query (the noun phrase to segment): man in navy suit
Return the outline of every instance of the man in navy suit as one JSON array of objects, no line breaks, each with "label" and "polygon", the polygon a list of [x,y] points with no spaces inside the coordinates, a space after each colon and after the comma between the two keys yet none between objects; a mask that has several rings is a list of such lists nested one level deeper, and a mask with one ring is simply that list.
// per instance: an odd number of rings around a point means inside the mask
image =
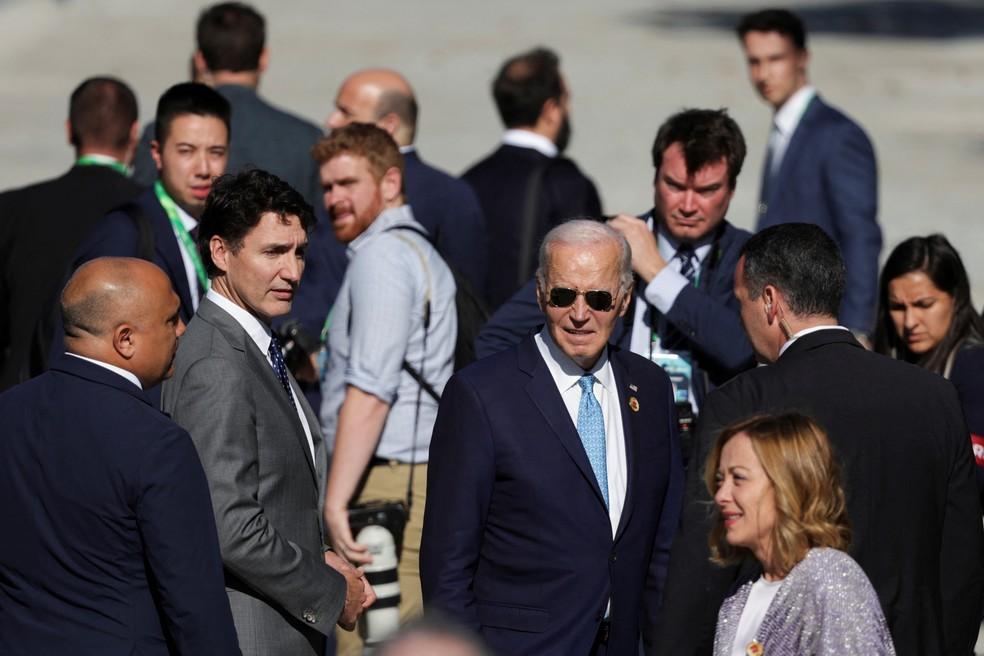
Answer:
[{"label": "man in navy suit", "polygon": [[178,300],[162,270],[137,259],[103,258],[82,266],[70,280],[61,298],[67,352],[49,371],[0,395],[0,420],[5,425],[0,440],[0,510],[7,528],[0,546],[0,648],[3,654],[239,654],[229,603],[225,595],[221,560],[206,478],[189,435],[153,406],[143,391],[170,375],[178,338],[184,331]]},{"label": "man in navy suit", "polygon": [[607,344],[617,318],[625,313],[633,290],[628,242],[608,225],[590,220],[573,220],[550,231],[541,245],[536,294],[547,323],[544,329],[513,348],[470,365],[451,378],[444,391],[431,444],[421,561],[424,600],[479,632],[498,654],[637,654],[642,624],[650,624],[659,604],[670,545],[677,523],[683,485],[671,384],[659,366]]},{"label": "man in navy suit", "polygon": [[[621,214],[609,223],[627,237],[631,246],[633,268],[636,274],[636,292],[623,321],[617,322],[612,334],[612,342],[668,367],[673,373],[678,402],[698,408],[707,392],[754,364],[753,352],[740,323],[740,307],[733,293],[733,276],[740,249],[750,235],[724,219],[745,157],[745,142],[739,127],[723,110],[689,109],[669,117],[660,128],[653,145],[655,207],[641,219]],[[532,281],[496,312],[475,341],[480,358],[519,342],[543,319],[535,301],[535,285]]]},{"label": "man in navy suit", "polygon": [[492,85],[492,93],[501,119],[506,128],[501,145],[493,152],[467,170],[462,176],[475,190],[484,214],[488,231],[488,260],[490,264],[485,299],[493,310],[504,302],[530,278],[536,265],[536,248],[548,230],[568,218],[601,215],[601,202],[596,188],[572,160],[563,156],[571,135],[569,92],[555,53],[545,48],[537,48],[510,58],[502,66]]},{"label": "man in navy suit", "polygon": [[847,287],[839,314],[839,321],[865,342],[874,328],[879,253],[882,245],[882,236],[877,220],[878,188],[876,160],[872,144],[862,128],[838,110],[824,103],[807,79],[808,52],[806,48],[806,32],[801,20],[794,13],[781,9],[770,9],[746,15],[737,28],[748,64],[750,79],[760,95],[774,110],[758,208],[757,230],[787,222],[803,222],[817,224],[838,243],[847,267]]},{"label": "man in navy suit", "polygon": [[207,275],[193,237],[214,179],[225,171],[228,153],[230,110],[228,102],[210,87],[196,83],[182,83],[171,87],[159,98],[154,131],[160,137],[152,142],[152,154],[159,173],[157,181],[131,205],[110,213],[97,224],[76,255],[74,267],[97,257],[108,256],[140,257],[154,262],[166,272],[181,301],[180,316],[183,322],[189,322],[208,286]]}]

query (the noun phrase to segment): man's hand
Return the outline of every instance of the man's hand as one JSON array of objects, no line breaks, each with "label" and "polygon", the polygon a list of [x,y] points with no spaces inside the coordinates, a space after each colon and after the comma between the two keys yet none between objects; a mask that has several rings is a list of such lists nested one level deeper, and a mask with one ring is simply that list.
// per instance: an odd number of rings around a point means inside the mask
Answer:
[{"label": "man's hand", "polygon": [[368,583],[361,568],[355,568],[337,554],[331,551],[326,551],[324,555],[325,563],[343,575],[346,581],[346,594],[344,606],[337,623],[342,628],[349,631],[353,631],[361,614],[376,601],[376,594]]},{"label": "man's hand", "polygon": [[369,553],[367,547],[356,542],[352,535],[346,508],[332,508],[326,504],[324,512],[325,522],[332,547],[338,554],[351,563],[362,564],[368,564],[372,562],[372,557]]},{"label": "man's hand", "polygon": [[646,221],[626,214],[620,214],[608,221],[609,225],[623,235],[629,243],[632,253],[632,269],[638,274],[645,284],[649,283],[667,264],[660,254],[656,237],[647,225]]}]

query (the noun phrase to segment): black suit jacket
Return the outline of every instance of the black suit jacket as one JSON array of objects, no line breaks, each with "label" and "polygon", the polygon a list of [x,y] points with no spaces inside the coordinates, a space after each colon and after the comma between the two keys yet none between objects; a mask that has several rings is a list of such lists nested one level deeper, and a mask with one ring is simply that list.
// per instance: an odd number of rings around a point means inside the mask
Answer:
[{"label": "black suit jacket", "polygon": [[462,176],[475,190],[483,211],[488,231],[488,261],[490,265],[485,295],[491,309],[495,309],[509,298],[523,283],[517,279],[523,228],[522,224],[528,182],[534,169],[545,165],[540,191],[539,206],[540,225],[527,266],[533,271],[540,241],[549,229],[569,218],[581,216],[598,217],[601,213],[601,202],[594,183],[584,175],[573,161],[564,157],[550,158],[531,148],[501,145],[496,151],[470,168]]},{"label": "black suit jacket", "polygon": [[847,330],[827,329],[801,337],[772,365],[748,371],[709,395],[700,419],[692,462],[701,466],[688,470],[681,527],[673,548],[655,654],[711,654],[717,611],[739,573],[733,568],[721,569],[709,563],[707,538],[710,528],[710,497],[702,482],[702,467],[721,428],[755,413],[797,411],[813,417],[828,433],[841,465],[853,535],[851,554],[864,570],[878,594],[899,655],[971,655],[980,624],[982,583],[982,527],[967,429],[955,390],[947,381],[920,368],[866,351]]},{"label": "black suit jacket", "polygon": [[53,328],[51,321],[72,255],[90,229],[110,209],[135,197],[142,190],[135,183],[111,168],[100,166],[73,166],[68,172],[57,178],[0,194],[0,391],[42,372],[46,367]]},{"label": "black suit jacket", "polygon": [[0,516],[4,517],[5,531],[0,550],[0,654],[33,654],[239,654],[224,578],[206,477],[189,434],[152,406],[145,394],[125,378],[100,366],[65,355],[44,374],[0,395]]},{"label": "black suit jacket", "polygon": [[[705,393],[754,365],[754,353],[741,325],[739,304],[733,293],[734,272],[742,246],[750,236],[747,232],[724,222],[712,252],[703,260],[698,284],[685,287],[667,314],[656,318],[656,329],[663,340],[672,330],[680,342],[676,348],[692,351],[694,363],[694,389],[698,402],[702,404]],[[476,351],[479,359],[515,345],[544,321],[536,300],[535,280],[531,280],[495,312],[476,338]],[[636,304],[643,290],[640,284],[624,317],[618,320],[611,336],[611,342],[626,350],[630,348]]]}]

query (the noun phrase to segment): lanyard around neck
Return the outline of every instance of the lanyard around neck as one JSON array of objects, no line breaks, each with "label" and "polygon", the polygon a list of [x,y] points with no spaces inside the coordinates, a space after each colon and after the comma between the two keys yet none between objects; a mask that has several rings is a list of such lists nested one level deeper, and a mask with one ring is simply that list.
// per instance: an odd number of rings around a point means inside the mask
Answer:
[{"label": "lanyard around neck", "polygon": [[193,239],[181,220],[177,205],[164,189],[159,179],[154,185],[154,193],[169,219],[173,230],[178,237],[183,250],[194,266],[199,282],[203,290],[209,290],[209,280],[195,243]]},{"label": "lanyard around neck", "polygon": [[130,172],[129,167],[123,163],[108,157],[93,155],[82,155],[75,162],[75,166],[102,166],[112,169],[125,176],[129,176]]}]

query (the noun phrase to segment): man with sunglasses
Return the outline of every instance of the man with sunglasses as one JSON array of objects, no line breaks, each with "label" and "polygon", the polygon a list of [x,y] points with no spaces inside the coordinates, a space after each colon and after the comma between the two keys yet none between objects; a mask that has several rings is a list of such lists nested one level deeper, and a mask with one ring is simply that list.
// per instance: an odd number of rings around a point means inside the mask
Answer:
[{"label": "man with sunglasses", "polygon": [[[676,397],[682,409],[697,410],[707,392],[753,365],[755,356],[740,323],[740,306],[733,293],[734,271],[740,249],[751,235],[724,220],[745,155],[745,141],[737,124],[722,110],[689,109],[669,117],[658,130],[651,152],[655,171],[653,209],[639,218],[623,214],[612,218],[609,224],[624,235],[632,247],[632,267],[636,276],[635,299],[612,331],[612,342],[665,366],[673,379]],[[496,312],[475,341],[479,358],[518,342],[541,321],[532,281]]]},{"label": "man with sunglasses", "polygon": [[650,625],[659,602],[682,492],[682,474],[671,385],[666,373],[648,360],[608,344],[612,330],[631,302],[633,282],[629,244],[616,230],[595,220],[573,220],[550,230],[540,247],[536,294],[546,327],[510,349],[465,367],[445,387],[431,443],[421,566],[424,601],[480,633],[497,654],[637,654],[643,622]]}]

